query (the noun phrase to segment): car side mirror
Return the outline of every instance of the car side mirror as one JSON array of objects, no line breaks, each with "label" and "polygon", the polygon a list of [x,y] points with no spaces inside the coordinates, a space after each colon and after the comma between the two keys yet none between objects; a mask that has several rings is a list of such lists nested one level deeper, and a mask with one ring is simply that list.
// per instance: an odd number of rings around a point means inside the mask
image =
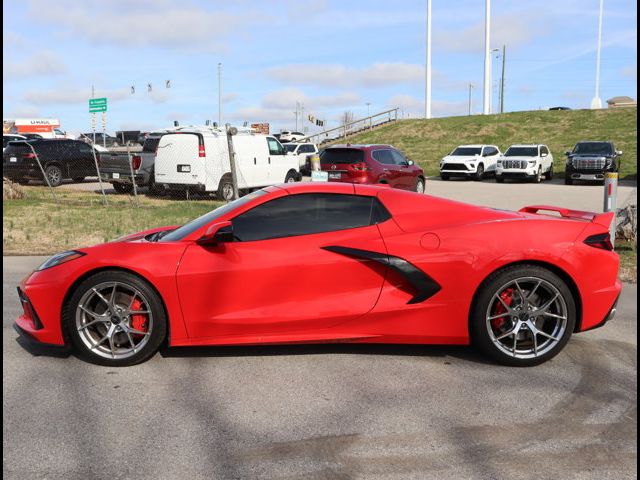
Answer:
[{"label": "car side mirror", "polygon": [[540,156],[543,158],[548,156],[548,154],[546,153],[542,153]]},{"label": "car side mirror", "polygon": [[571,151],[565,151],[565,155],[567,156],[571,155]]},{"label": "car side mirror", "polygon": [[618,155],[622,155],[623,153],[624,152],[620,150],[616,150],[616,154]]},{"label": "car side mirror", "polygon": [[413,166],[415,164],[414,161],[410,160],[407,160],[407,165],[409,166]]},{"label": "car side mirror", "polygon": [[233,226],[231,221],[216,222],[208,228],[203,236],[198,239],[196,243],[200,245],[214,246],[223,243],[233,242],[234,240]]}]

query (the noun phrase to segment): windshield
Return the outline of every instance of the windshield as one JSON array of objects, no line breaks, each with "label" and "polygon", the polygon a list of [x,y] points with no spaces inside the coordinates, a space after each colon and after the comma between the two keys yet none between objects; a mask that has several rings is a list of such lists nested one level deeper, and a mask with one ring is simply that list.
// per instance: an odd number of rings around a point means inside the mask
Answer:
[{"label": "windshield", "polygon": [[511,147],[505,152],[504,156],[517,156],[536,157],[538,154],[538,147]]},{"label": "windshield", "polygon": [[454,156],[469,156],[480,155],[481,153],[481,147],[458,147],[449,155]]},{"label": "windshield", "polygon": [[603,155],[612,154],[613,150],[611,144],[606,142],[584,142],[576,144],[576,145],[573,151],[574,154],[599,154]]},{"label": "windshield", "polygon": [[320,155],[321,163],[344,164],[351,164],[364,162],[364,153],[362,150],[345,148],[328,148]]},{"label": "windshield", "polygon": [[210,223],[237,208],[242,206],[258,197],[268,193],[264,190],[258,190],[240,198],[218,208],[202,216],[197,218],[162,237],[157,241],[164,242],[179,241],[209,223]]},{"label": "windshield", "polygon": [[284,147],[286,152],[294,152],[297,146],[298,145],[292,144],[287,144],[282,146]]}]

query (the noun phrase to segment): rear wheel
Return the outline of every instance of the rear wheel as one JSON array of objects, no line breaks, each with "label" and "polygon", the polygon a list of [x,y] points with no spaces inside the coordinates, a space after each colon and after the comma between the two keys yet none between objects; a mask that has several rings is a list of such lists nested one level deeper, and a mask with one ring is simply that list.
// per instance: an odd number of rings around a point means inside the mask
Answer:
[{"label": "rear wheel", "polygon": [[63,176],[61,168],[57,165],[50,165],[45,168],[45,174],[47,178],[48,182],[50,186],[55,187],[59,186],[62,182],[62,178]]},{"label": "rear wheel", "polygon": [[284,182],[285,183],[293,183],[297,181],[298,181],[298,175],[296,171],[290,170],[286,175]]},{"label": "rear wheel", "polygon": [[78,356],[92,363],[110,366],[124,366],[133,365],[145,361],[155,353],[166,336],[166,316],[160,297],[144,280],[132,274],[119,271],[104,271],[91,276],[78,285],[63,310],[63,325]]},{"label": "rear wheel", "polygon": [[471,317],[471,331],[473,342],[483,351],[501,363],[514,366],[532,366],[545,362],[560,352],[564,347],[572,334],[576,319],[576,309],[574,297],[565,282],[556,274],[542,267],[535,265],[518,265],[502,269],[489,276],[481,286],[473,306]]},{"label": "rear wheel", "polygon": [[231,175],[225,175],[221,178],[218,189],[217,194],[218,199],[223,200],[228,202],[233,200],[234,194],[232,180]]}]

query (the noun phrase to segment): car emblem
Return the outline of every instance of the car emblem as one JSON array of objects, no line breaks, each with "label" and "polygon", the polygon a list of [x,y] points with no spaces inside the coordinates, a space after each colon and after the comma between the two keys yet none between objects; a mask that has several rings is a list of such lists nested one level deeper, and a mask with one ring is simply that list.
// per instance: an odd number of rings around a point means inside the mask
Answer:
[{"label": "car emblem", "polygon": [[334,170],[336,169],[336,165],[334,163],[332,166],[331,164],[331,169]]}]

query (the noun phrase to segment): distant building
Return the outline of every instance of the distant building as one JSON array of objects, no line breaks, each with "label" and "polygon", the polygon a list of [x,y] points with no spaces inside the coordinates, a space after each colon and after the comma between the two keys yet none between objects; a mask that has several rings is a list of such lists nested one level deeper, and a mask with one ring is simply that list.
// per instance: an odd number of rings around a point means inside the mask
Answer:
[{"label": "distant building", "polygon": [[607,100],[608,108],[636,107],[637,105],[637,101],[627,96],[617,96]]}]

